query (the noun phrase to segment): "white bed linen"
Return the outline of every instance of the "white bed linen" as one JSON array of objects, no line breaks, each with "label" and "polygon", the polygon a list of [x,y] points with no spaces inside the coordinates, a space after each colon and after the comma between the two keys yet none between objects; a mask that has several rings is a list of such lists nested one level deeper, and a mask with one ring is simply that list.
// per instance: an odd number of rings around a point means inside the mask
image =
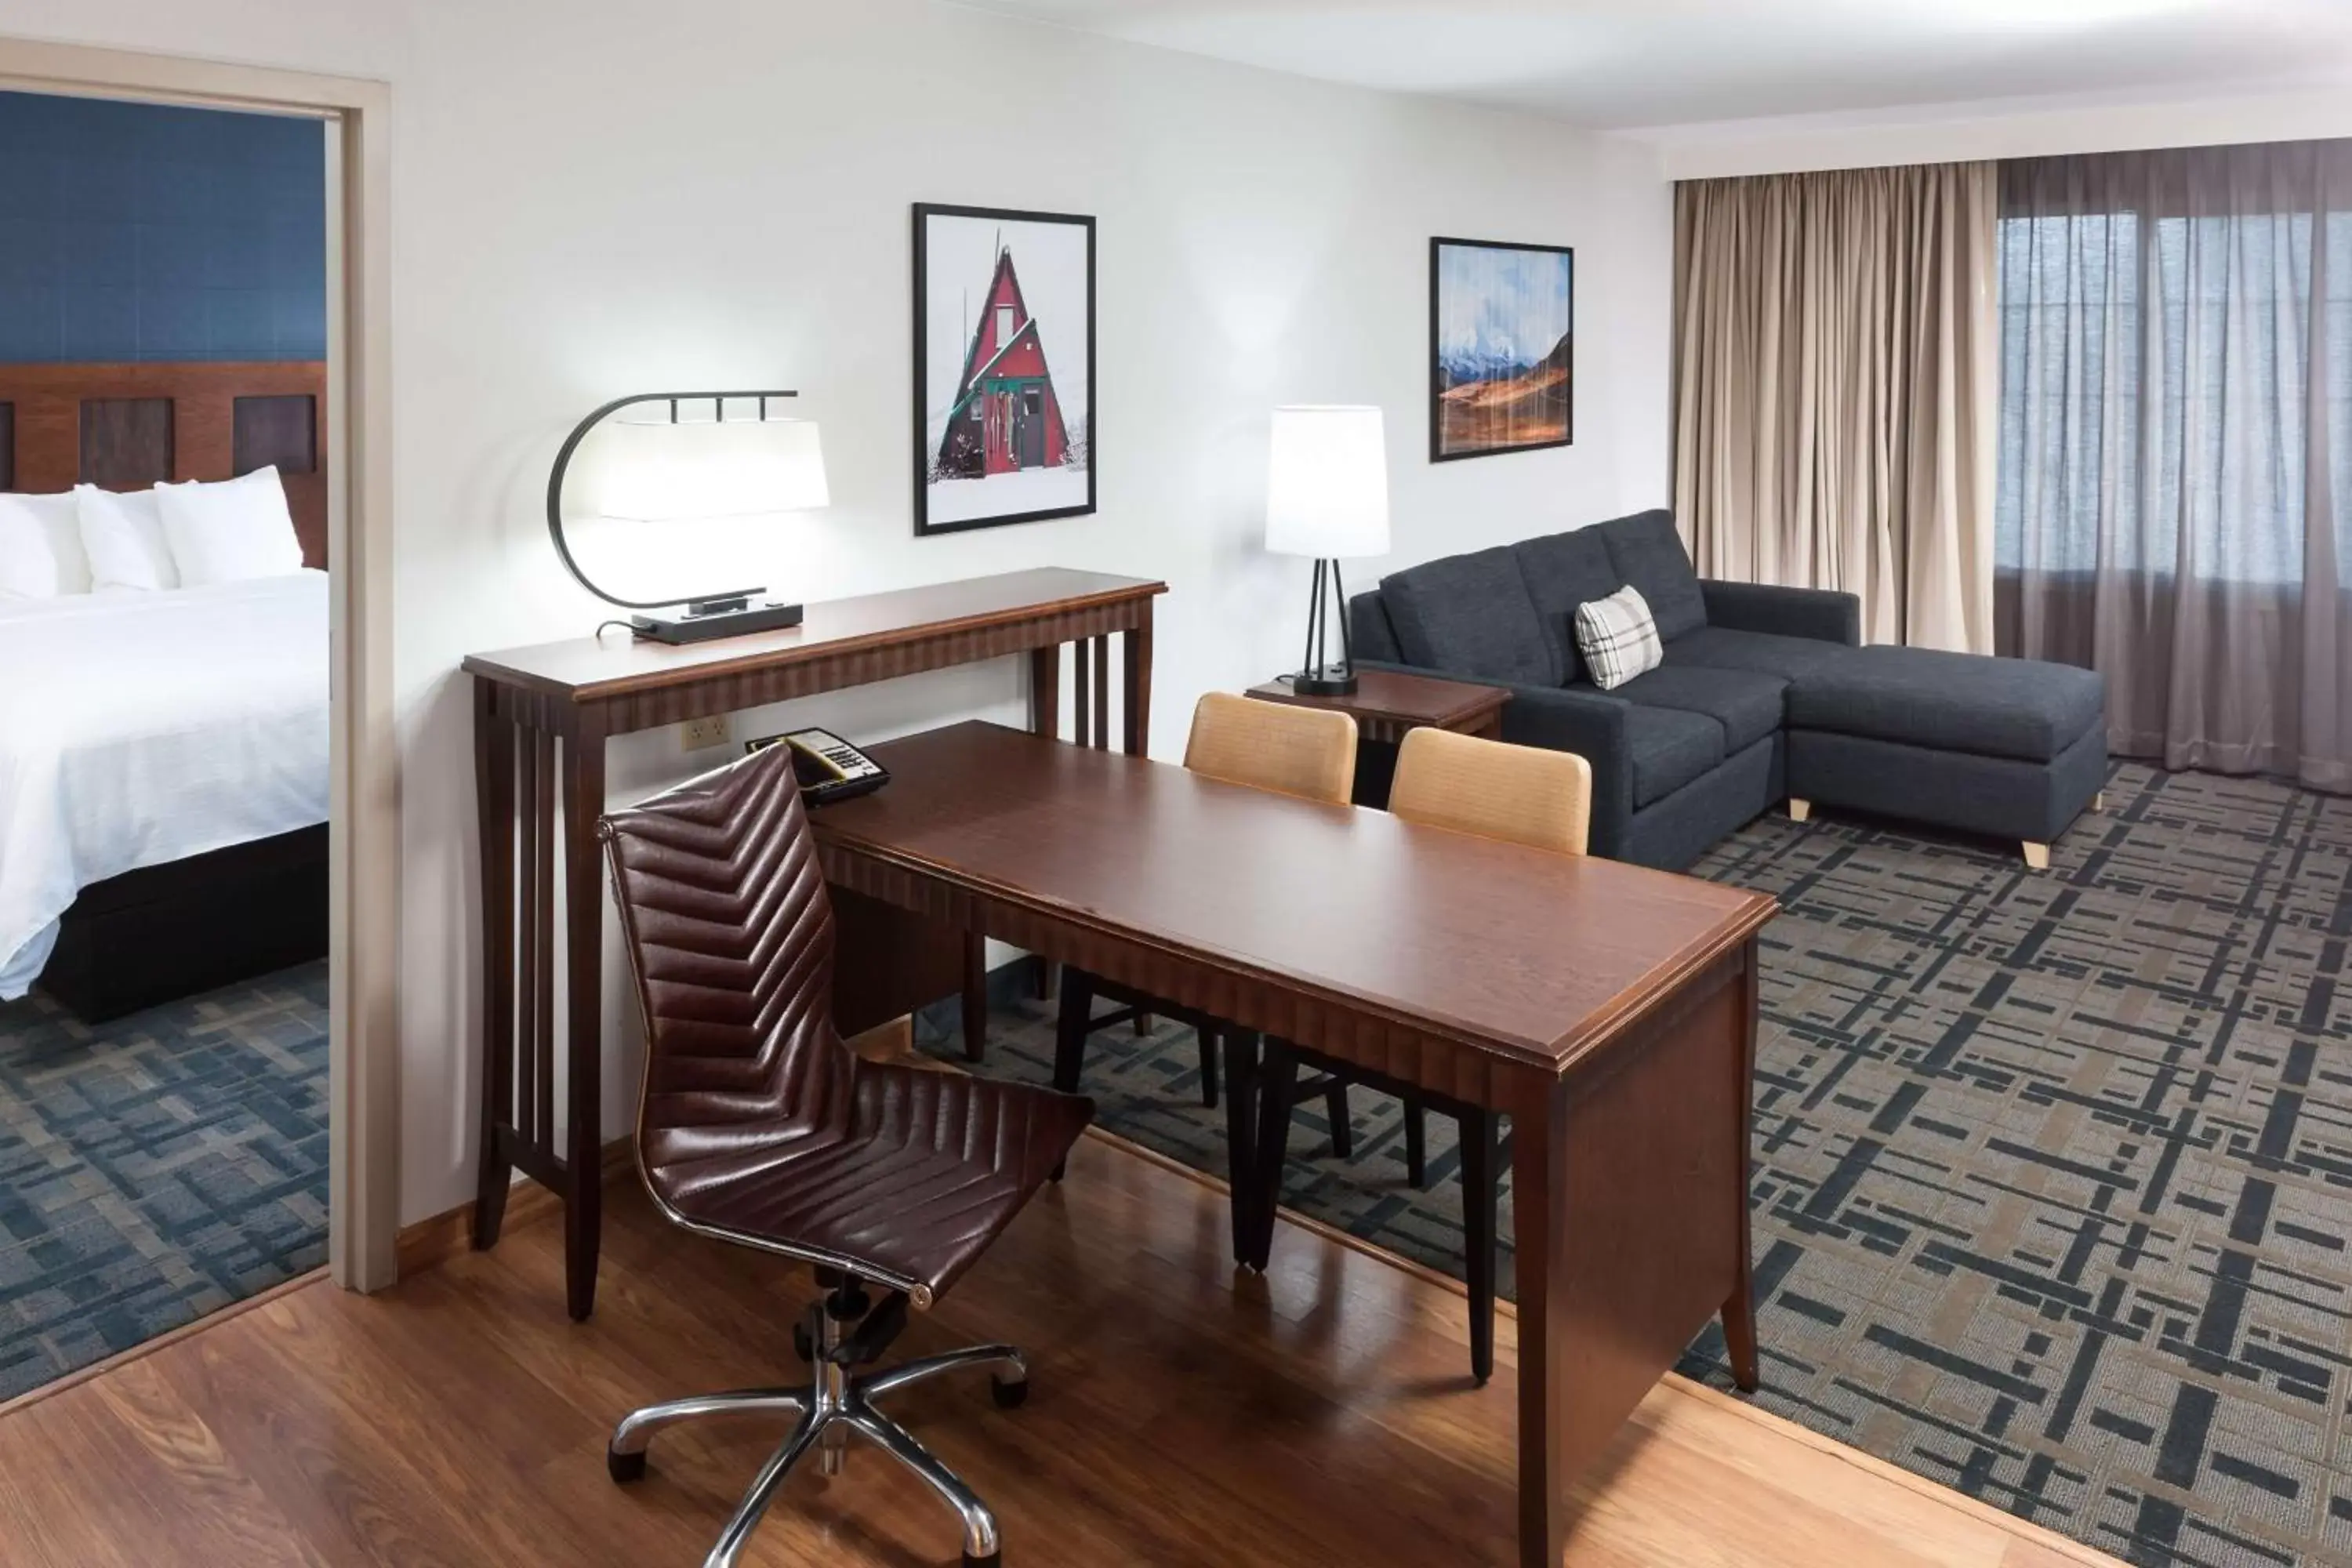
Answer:
[{"label": "white bed linen", "polygon": [[307,569],[298,574],[135,595],[89,595],[0,605],[0,1001],[20,997],[47,962],[59,917],[84,886],[132,870],[315,825],[329,816],[328,597],[326,574]]}]

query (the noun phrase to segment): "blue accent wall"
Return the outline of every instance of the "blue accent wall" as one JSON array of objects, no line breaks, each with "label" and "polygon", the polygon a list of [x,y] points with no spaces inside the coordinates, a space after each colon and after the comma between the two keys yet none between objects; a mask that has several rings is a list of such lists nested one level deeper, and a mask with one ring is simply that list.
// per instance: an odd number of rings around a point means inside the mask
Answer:
[{"label": "blue accent wall", "polygon": [[315,121],[264,115],[0,91],[0,363],[322,360],[326,356],[325,127]]}]

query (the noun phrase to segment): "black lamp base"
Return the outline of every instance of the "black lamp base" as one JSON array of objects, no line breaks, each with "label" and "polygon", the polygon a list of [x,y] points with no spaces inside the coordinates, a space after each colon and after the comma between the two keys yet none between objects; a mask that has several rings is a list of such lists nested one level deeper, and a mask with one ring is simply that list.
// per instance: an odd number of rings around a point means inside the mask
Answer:
[{"label": "black lamp base", "polygon": [[[1353,694],[1359,689],[1348,621],[1348,605],[1337,560],[1316,560],[1303,669],[1286,678],[1296,694],[1307,697],[1342,697]],[[1328,658],[1328,635],[1334,608],[1339,621],[1339,659],[1335,663]]]},{"label": "black lamp base", "polygon": [[673,645],[685,645],[796,626],[803,623],[802,605],[742,600],[729,602],[732,606],[704,609],[689,605],[687,614],[677,616],[634,616],[629,622],[636,638]]},{"label": "black lamp base", "polygon": [[1351,667],[1326,666],[1320,669],[1293,674],[1288,679],[1294,692],[1300,696],[1321,697],[1338,697],[1353,695],[1358,689],[1358,679]]}]

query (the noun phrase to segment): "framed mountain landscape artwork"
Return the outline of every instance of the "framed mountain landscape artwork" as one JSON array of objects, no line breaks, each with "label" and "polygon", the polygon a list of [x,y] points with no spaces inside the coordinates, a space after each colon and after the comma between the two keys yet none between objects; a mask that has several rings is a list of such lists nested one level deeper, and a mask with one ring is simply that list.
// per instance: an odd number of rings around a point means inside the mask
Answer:
[{"label": "framed mountain landscape artwork", "polygon": [[1431,241],[1431,458],[1441,461],[1568,445],[1572,439],[1573,251],[1570,247],[1494,243],[1440,237]]},{"label": "framed mountain landscape artwork", "polygon": [[1095,380],[1094,221],[1093,217],[918,203],[914,209],[915,522],[917,534],[932,534],[1087,513],[1096,510],[1093,386]]}]

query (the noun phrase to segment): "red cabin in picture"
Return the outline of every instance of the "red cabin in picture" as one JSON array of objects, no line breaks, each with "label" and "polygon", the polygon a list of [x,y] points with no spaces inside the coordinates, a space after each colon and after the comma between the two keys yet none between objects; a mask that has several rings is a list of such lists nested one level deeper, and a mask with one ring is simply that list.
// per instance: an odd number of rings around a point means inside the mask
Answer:
[{"label": "red cabin in picture", "polygon": [[1001,253],[967,355],[963,373],[936,459],[940,478],[980,478],[1024,469],[1057,467],[1065,462],[1069,440],[1042,346],[1038,325],[1027,310],[1008,248]]}]

